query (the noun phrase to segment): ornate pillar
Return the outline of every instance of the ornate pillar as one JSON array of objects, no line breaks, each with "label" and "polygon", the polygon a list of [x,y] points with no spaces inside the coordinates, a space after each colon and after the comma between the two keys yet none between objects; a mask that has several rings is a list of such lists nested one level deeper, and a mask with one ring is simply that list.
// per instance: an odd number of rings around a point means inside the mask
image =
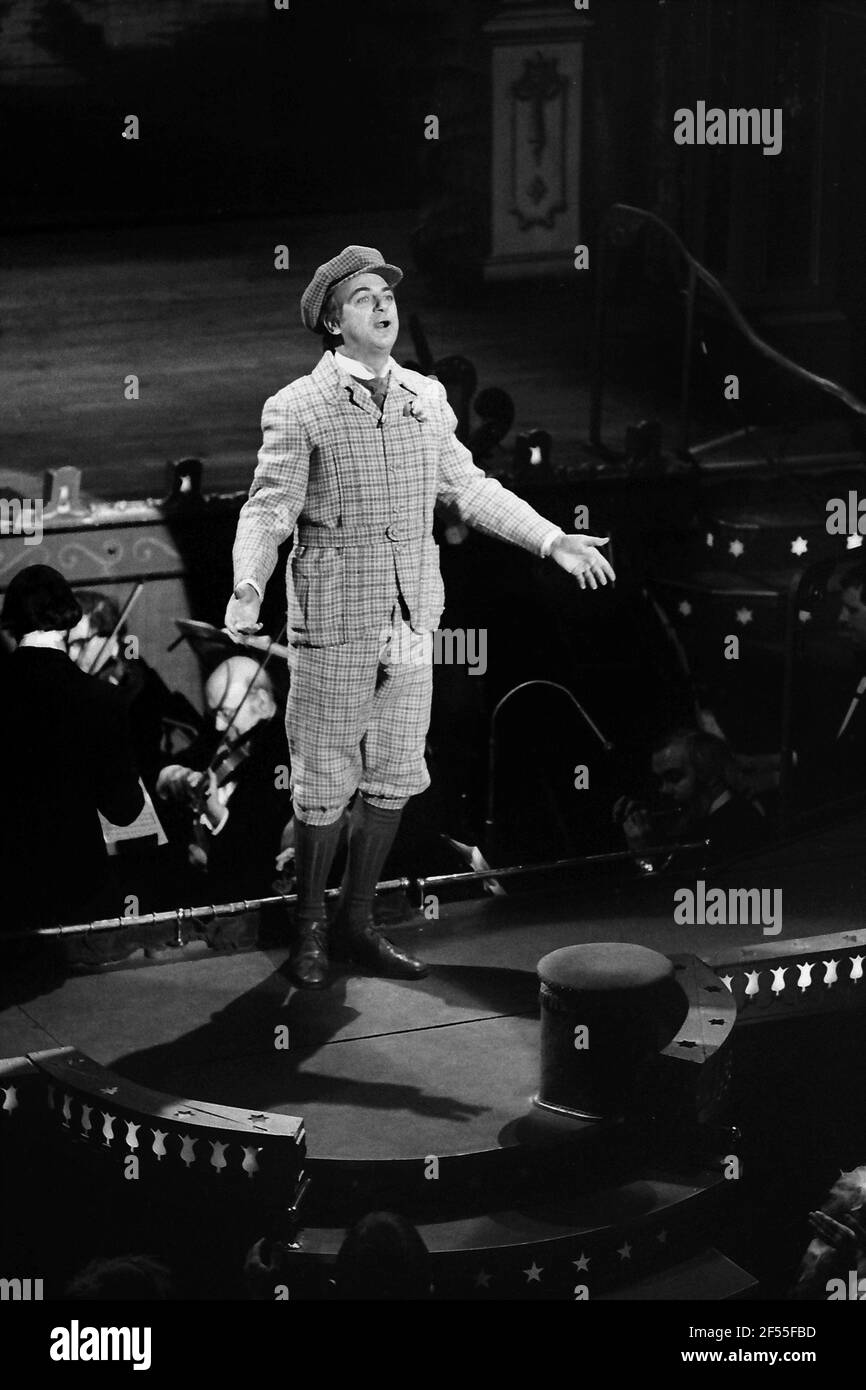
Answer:
[{"label": "ornate pillar", "polygon": [[519,278],[561,273],[573,266],[574,247],[580,241],[580,210],[583,64],[584,42],[591,24],[588,14],[571,0],[533,5],[530,0],[504,0],[499,14],[484,27],[492,43],[492,123],[491,250],[484,267],[485,279]]}]

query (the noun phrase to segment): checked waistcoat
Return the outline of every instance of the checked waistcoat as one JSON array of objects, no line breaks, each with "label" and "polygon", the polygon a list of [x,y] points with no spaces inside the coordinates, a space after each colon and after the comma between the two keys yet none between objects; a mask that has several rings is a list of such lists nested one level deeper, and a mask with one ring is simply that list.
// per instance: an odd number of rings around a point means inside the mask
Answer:
[{"label": "checked waistcoat", "polygon": [[310,374],[292,382],[266,401],[262,417],[263,441],[249,495],[240,513],[233,553],[235,582],[254,580],[262,593],[276,565],[280,543],[295,535],[287,579],[289,641],[300,646],[330,646],[388,628],[398,593],[403,597],[414,632],[436,629],[445,601],[432,525],[437,500],[450,505],[467,525],[538,554],[552,524],[494,479],[486,477],[454,434],[456,420],[442,384],[408,369],[393,367],[383,409],[379,410],[368,390],[339,365],[339,357],[327,351]]}]

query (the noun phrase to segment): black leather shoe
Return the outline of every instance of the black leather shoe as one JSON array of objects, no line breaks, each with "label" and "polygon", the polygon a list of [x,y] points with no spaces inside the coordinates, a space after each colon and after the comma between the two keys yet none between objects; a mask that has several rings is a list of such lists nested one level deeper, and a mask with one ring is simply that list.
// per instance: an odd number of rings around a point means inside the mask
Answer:
[{"label": "black leather shoe", "polygon": [[293,949],[290,961],[290,972],[294,981],[300,988],[313,989],[321,989],[327,985],[329,963],[327,951],[327,939],[328,929],[325,923],[317,921],[299,928],[297,941]]},{"label": "black leather shoe", "polygon": [[363,966],[372,973],[383,977],[410,979],[424,977],[427,973],[427,967],[423,962],[401,951],[372,922],[363,928],[339,932],[334,939],[342,959]]}]

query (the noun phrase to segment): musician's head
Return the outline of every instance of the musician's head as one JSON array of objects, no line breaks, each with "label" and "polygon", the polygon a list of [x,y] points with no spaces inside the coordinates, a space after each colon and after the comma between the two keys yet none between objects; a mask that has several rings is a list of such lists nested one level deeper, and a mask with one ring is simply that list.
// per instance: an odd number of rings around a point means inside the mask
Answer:
[{"label": "musician's head", "polygon": [[858,653],[866,652],[866,564],[860,564],[849,569],[843,574],[840,581],[841,595],[841,605],[838,620],[838,628],[841,636]]},{"label": "musician's head", "polygon": [[123,632],[121,628],[116,632],[120,611],[114,600],[107,595],[97,591],[77,591],[76,596],[82,610],[82,617],[69,634],[68,642],[70,658],[86,673],[95,675],[119,655]]},{"label": "musician's head", "polygon": [[662,796],[698,815],[705,814],[716,797],[733,786],[735,781],[735,764],[731,750],[723,739],[699,729],[680,728],[658,740],[652,755],[652,768]]},{"label": "musician's head", "polygon": [[19,645],[29,637],[39,635],[63,639],[81,618],[81,609],[71,588],[64,576],[51,567],[43,565],[30,565],[18,571],[11,580],[6,592],[2,614],[2,623]]},{"label": "musician's head", "polygon": [[214,718],[218,732],[223,733],[230,727],[237,736],[243,735],[261,721],[272,718],[277,709],[272,682],[268,673],[255,658],[244,655],[235,655],[222,662],[211,674],[206,683],[205,696],[208,710]]}]

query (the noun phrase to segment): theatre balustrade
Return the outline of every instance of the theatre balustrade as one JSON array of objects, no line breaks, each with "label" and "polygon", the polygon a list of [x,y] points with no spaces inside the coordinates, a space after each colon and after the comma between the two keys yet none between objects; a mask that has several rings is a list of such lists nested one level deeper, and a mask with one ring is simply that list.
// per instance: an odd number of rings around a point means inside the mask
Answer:
[{"label": "theatre balustrade", "polygon": [[303,1180],[306,1142],[303,1120],[297,1117],[235,1108],[166,1094],[138,1084],[96,1062],[71,1046],[0,1060],[0,1108],[7,1131],[28,1130],[63,1151],[86,1155],[96,1177],[140,1182],[151,1191],[165,1192],[191,1181],[214,1195],[255,1196],[258,1201],[281,1208],[291,1207]]}]

